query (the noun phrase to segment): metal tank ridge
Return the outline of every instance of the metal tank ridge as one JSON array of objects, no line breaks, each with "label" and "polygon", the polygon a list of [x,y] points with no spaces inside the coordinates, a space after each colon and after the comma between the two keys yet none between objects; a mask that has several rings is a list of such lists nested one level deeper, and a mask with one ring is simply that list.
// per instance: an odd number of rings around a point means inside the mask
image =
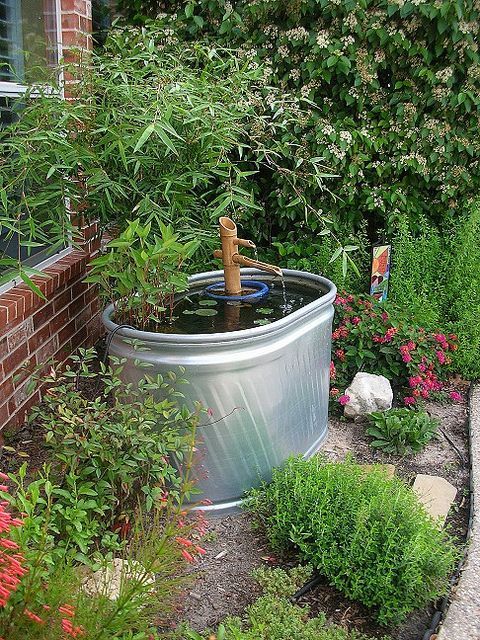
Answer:
[{"label": "metal tank ridge", "polygon": [[[147,371],[153,375],[184,367],[189,384],[181,388],[189,405],[198,400],[212,415],[201,420],[207,424],[199,429],[194,476],[201,491],[198,500],[208,498],[213,503],[204,509],[223,512],[238,505],[246,490],[270,478],[272,468],[281,464],[291,454],[310,456],[317,450],[327,435],[331,333],[336,289],[333,283],[318,275],[286,269],[282,271],[286,282],[310,287],[319,291],[319,298],[287,316],[270,324],[245,330],[210,334],[172,334],[147,332],[124,328],[117,330],[111,342],[110,354],[127,360],[122,376],[129,382],[137,381],[147,372],[134,363],[139,360],[151,365]],[[191,287],[207,286],[223,280],[223,270],[193,275],[189,281]],[[256,269],[241,269],[242,278],[271,282],[275,276],[262,273]],[[110,319],[114,308],[111,304],[104,312],[103,323],[110,333],[118,326]],[[140,340],[145,344],[146,350],[135,350],[124,338]]]}]

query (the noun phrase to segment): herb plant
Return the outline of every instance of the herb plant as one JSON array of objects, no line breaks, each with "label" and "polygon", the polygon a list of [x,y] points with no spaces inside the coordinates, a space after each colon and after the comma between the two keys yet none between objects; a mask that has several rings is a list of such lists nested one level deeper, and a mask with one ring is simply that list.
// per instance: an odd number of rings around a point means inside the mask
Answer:
[{"label": "herb plant", "polygon": [[375,438],[369,443],[372,447],[380,449],[387,453],[396,453],[400,454],[420,452],[436,434],[439,421],[430,417],[425,411],[415,411],[407,409],[392,409],[382,412],[375,412],[369,415],[370,424],[366,429],[367,434]]},{"label": "herb plant", "polygon": [[311,564],[345,595],[371,608],[381,624],[394,624],[402,621],[413,610],[426,604],[447,591],[449,574],[453,568],[456,556],[454,545],[445,532],[440,530],[421,505],[413,491],[397,478],[389,478],[381,468],[375,468],[370,472],[349,460],[341,463],[328,461],[319,455],[307,460],[300,458],[290,458],[283,468],[274,471],[271,483],[249,493],[245,504],[264,530],[275,551],[295,550],[301,559]]},{"label": "herb plant", "polygon": [[186,640],[205,640],[213,638],[217,640],[369,640],[367,636],[356,631],[349,631],[338,625],[327,623],[323,613],[311,618],[308,606],[300,606],[291,602],[290,598],[311,577],[312,569],[307,566],[298,566],[289,570],[260,568],[254,572],[254,577],[265,593],[247,608],[246,614],[242,619],[232,617],[228,618],[218,628],[214,637],[208,632],[203,635],[187,629],[181,636]]}]

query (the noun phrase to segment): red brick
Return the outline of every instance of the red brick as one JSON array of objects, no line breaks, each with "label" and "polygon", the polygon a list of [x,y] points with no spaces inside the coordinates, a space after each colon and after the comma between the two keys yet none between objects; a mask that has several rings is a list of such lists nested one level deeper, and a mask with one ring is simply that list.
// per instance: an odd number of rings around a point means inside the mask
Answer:
[{"label": "red brick", "polygon": [[88,305],[89,301],[85,301],[85,295],[83,294],[78,296],[74,301],[70,303],[69,307],[70,313],[70,317],[73,318],[82,312]]},{"label": "red brick", "polygon": [[10,429],[15,430],[23,425],[29,412],[32,407],[40,401],[40,394],[36,392],[31,396],[27,400],[22,406],[15,409],[11,416],[7,421],[6,426]]},{"label": "red brick", "polygon": [[14,351],[21,343],[25,343],[33,332],[33,319],[30,317],[8,334],[7,338],[8,342],[8,347],[9,351]]},{"label": "red brick", "polygon": [[4,382],[0,384],[0,405],[4,402],[10,397],[14,390],[13,382],[11,378],[12,377],[8,377]]},{"label": "red brick", "polygon": [[80,25],[80,16],[75,13],[62,13],[62,30],[79,29]]},{"label": "red brick", "polygon": [[82,343],[88,335],[88,333],[85,326],[71,337],[71,349],[73,353]]},{"label": "red brick", "polygon": [[8,403],[6,403],[0,406],[0,429],[4,428],[9,420],[10,414],[8,406]]},{"label": "red brick", "polygon": [[5,336],[4,338],[0,339],[0,361],[4,359],[8,353],[9,352],[8,347],[7,337]]},{"label": "red brick", "polygon": [[66,325],[70,318],[70,309],[67,307],[60,312],[54,316],[50,322],[50,331],[52,335],[57,332]]},{"label": "red brick", "polygon": [[52,302],[46,304],[34,314],[33,318],[34,326],[35,331],[42,326],[52,318],[54,314],[54,306]]},{"label": "red brick", "polygon": [[42,345],[47,341],[50,336],[50,325],[47,323],[37,330],[31,337],[28,342],[29,352],[33,353]]},{"label": "red brick", "polygon": [[84,279],[82,279],[74,283],[71,288],[72,294],[72,300],[75,300],[75,298],[86,291],[89,287],[89,285],[82,280]]},{"label": "red brick", "polygon": [[53,359],[58,363],[62,363],[69,358],[72,352],[71,344],[69,340],[56,352],[55,353]]},{"label": "red brick", "polygon": [[70,303],[71,299],[71,290],[69,286],[60,294],[54,298],[54,312],[56,313],[62,309]]},{"label": "red brick", "polygon": [[58,342],[59,346],[63,346],[72,336],[75,332],[76,328],[76,322],[74,318],[62,328],[58,333]]},{"label": "red brick", "polygon": [[28,348],[26,343],[23,343],[16,349],[13,352],[9,353],[3,361],[3,366],[5,375],[8,376],[12,372],[16,370],[21,366],[28,356]]},{"label": "red brick", "polygon": [[83,326],[84,328],[88,322],[91,321],[92,317],[90,306],[88,306],[83,308],[81,312],[77,316],[75,320],[77,330],[81,330]]},{"label": "red brick", "polygon": [[[6,310],[7,320],[7,324],[10,324],[18,317],[17,312],[17,307],[16,300],[6,294],[2,294],[0,297],[0,306]],[[6,326],[0,326],[0,333],[4,333]]]},{"label": "red brick", "polygon": [[40,364],[47,363],[52,357],[56,351],[58,347],[58,335],[53,335],[51,339],[46,342],[38,349],[36,353],[37,361]]}]

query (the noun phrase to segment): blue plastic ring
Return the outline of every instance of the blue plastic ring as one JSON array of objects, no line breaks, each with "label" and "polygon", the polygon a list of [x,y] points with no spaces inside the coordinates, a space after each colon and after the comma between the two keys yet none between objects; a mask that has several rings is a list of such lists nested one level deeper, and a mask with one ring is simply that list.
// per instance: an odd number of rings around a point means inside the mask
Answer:
[{"label": "blue plastic ring", "polygon": [[221,289],[224,290],[225,285],[223,282],[210,285],[205,289],[205,293],[207,296],[216,300],[231,301],[240,301],[249,302],[258,301],[266,296],[269,292],[269,286],[264,282],[253,280],[241,280],[241,286],[245,288],[256,289],[255,292],[244,295],[229,296],[217,294],[214,292]]}]

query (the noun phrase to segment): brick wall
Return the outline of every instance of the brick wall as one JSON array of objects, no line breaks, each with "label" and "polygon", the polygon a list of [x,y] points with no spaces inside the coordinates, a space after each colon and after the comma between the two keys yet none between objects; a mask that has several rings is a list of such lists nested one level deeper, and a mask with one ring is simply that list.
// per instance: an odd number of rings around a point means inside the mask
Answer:
[{"label": "brick wall", "polygon": [[84,249],[75,249],[44,270],[47,278],[33,277],[47,300],[40,299],[25,285],[15,286],[0,296],[0,428],[14,429],[21,425],[29,408],[40,400],[40,391],[33,388],[31,381],[32,374],[40,375],[49,368],[53,361],[61,363],[65,362],[74,350],[81,346],[92,346],[101,333],[100,304],[95,288],[83,282],[87,272],[89,258],[99,248],[98,225],[92,224],[85,228],[87,239]]},{"label": "brick wall", "polygon": [[[98,224],[92,223],[81,229],[84,240],[80,246],[45,269],[46,278],[33,278],[47,299],[41,299],[24,285],[15,286],[0,296],[0,431],[5,428],[14,429],[22,424],[30,407],[39,401],[41,390],[34,390],[31,381],[33,372],[40,373],[50,367],[51,361],[64,362],[77,347],[93,345],[100,335],[99,299],[94,288],[82,282],[87,272],[89,257],[99,249],[100,243]],[[91,48],[91,0],[61,0],[62,41],[59,48],[69,62],[81,62],[82,55]],[[68,83],[75,81],[71,76],[65,78],[68,97]]]}]

